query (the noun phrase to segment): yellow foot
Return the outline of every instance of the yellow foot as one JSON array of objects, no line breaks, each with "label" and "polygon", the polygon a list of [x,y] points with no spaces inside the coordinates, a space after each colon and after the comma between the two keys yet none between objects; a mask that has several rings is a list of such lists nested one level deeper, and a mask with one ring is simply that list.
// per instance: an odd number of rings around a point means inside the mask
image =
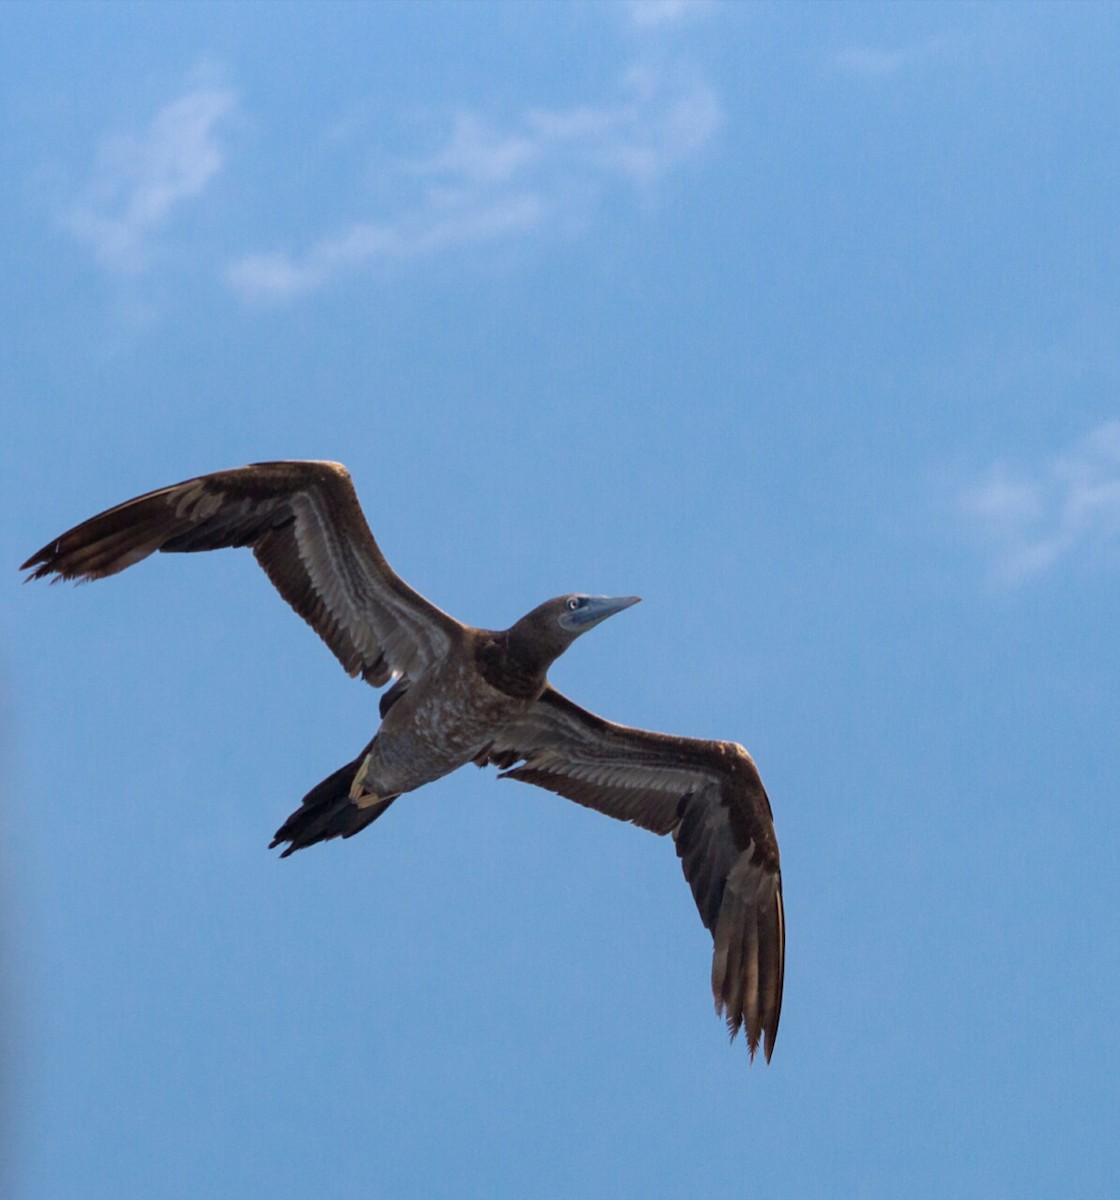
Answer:
[{"label": "yellow foot", "polygon": [[349,798],[358,808],[369,808],[381,802],[381,796],[375,792],[367,791],[365,785],[370,765],[371,757],[368,753],[363,760],[352,782],[349,792]]}]

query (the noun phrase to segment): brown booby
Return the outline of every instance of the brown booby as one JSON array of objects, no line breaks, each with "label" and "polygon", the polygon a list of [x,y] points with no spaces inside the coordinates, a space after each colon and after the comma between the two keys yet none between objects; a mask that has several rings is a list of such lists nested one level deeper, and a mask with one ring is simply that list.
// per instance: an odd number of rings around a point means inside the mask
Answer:
[{"label": "brown booby", "polygon": [[322,840],[355,835],[378,818],[399,797],[470,762],[501,767],[501,777],[528,782],[660,835],[671,833],[702,919],[714,938],[712,985],[715,1004],[733,1036],[744,1027],[752,1059],[762,1037],[769,1061],[778,1029],[784,976],[785,933],[779,855],[770,806],[753,759],[739,744],[666,735],[614,724],[574,704],[548,684],[547,669],[581,634],[639,599],[568,594],[542,603],[503,632],[464,626],[419,595],[393,572],[371,534],[347,469],[332,462],[281,461],[209,474],[154,491],[105,511],[54,539],[21,566],[30,576],[83,581],[111,576],[155,552],[188,552],[249,545],[282,598],[313,627],[349,673],[377,687],[393,682],[380,699],[381,725],[360,755],[312,789],[275,835],[271,846],[287,843],[283,856]]}]

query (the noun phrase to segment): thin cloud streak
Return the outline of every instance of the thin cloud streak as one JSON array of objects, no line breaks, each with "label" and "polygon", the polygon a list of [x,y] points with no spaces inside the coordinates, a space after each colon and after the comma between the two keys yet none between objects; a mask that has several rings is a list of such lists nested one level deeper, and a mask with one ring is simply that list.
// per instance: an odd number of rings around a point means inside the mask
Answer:
[{"label": "thin cloud streak", "polygon": [[1018,585],[1051,569],[1071,556],[1120,550],[1120,421],[1107,421],[1053,461],[1032,472],[1017,472],[1005,463],[996,463],[981,482],[962,490],[958,499],[962,517],[989,545],[993,553],[993,574],[1000,583]]},{"label": "thin cloud streak", "polygon": [[223,165],[223,153],[217,137],[217,125],[235,109],[236,97],[230,89],[201,86],[163,106],[141,134],[111,136],[102,142],[91,181],[62,217],[61,222],[78,241],[90,247],[98,263],[110,272],[137,276],[149,267],[151,239],[166,226],[184,202],[199,197]]},{"label": "thin cloud streak", "polygon": [[376,263],[399,262],[449,249],[465,247],[527,232],[541,224],[541,203],[537,197],[529,194],[507,197],[470,211],[457,204],[443,215],[436,200],[420,211],[391,223],[356,222],[336,236],[321,239],[299,260],[280,252],[247,256],[230,265],[226,273],[227,284],[245,301],[285,301],[322,288],[340,275]]},{"label": "thin cloud streak", "polygon": [[552,228],[571,229],[585,223],[599,199],[614,186],[648,192],[663,176],[702,149],[722,123],[722,111],[711,89],[699,81],[682,82],[650,70],[634,69],[625,76],[615,103],[556,109],[527,109],[504,129],[465,109],[453,115],[440,145],[429,155],[396,165],[393,181],[413,197],[383,218],[355,223],[315,241],[302,255],[278,251],[241,257],[226,269],[226,282],[245,302],[280,302],[317,290],[352,271],[535,235]]},{"label": "thin cloud streak", "polygon": [[632,24],[639,29],[647,29],[675,25],[704,14],[714,8],[714,0],[629,0],[627,8]]},{"label": "thin cloud streak", "polygon": [[942,56],[959,43],[952,37],[941,35],[906,46],[889,48],[861,44],[848,46],[835,55],[834,63],[843,73],[868,79],[882,79],[897,75],[906,70],[925,64]]}]

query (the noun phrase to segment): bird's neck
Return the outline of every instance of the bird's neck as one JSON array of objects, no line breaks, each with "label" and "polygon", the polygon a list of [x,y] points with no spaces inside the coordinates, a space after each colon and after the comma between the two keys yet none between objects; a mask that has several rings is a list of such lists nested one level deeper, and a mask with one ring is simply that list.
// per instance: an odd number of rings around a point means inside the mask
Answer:
[{"label": "bird's neck", "polygon": [[487,683],[508,695],[523,699],[535,699],[542,693],[547,682],[547,670],[557,655],[534,640],[526,637],[515,626],[509,630],[487,633],[477,642],[475,660],[481,674]]}]

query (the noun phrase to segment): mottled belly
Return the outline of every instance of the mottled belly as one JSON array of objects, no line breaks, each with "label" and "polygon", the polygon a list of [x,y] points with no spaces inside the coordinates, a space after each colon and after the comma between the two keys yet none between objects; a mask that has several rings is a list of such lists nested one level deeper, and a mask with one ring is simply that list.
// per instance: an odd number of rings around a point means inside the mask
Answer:
[{"label": "mottled belly", "polygon": [[410,791],[447,774],[473,759],[510,721],[523,712],[527,704],[486,687],[482,693],[473,695],[470,704],[444,690],[426,689],[415,695],[408,693],[390,709],[350,793],[360,803],[359,794],[380,797]]}]

